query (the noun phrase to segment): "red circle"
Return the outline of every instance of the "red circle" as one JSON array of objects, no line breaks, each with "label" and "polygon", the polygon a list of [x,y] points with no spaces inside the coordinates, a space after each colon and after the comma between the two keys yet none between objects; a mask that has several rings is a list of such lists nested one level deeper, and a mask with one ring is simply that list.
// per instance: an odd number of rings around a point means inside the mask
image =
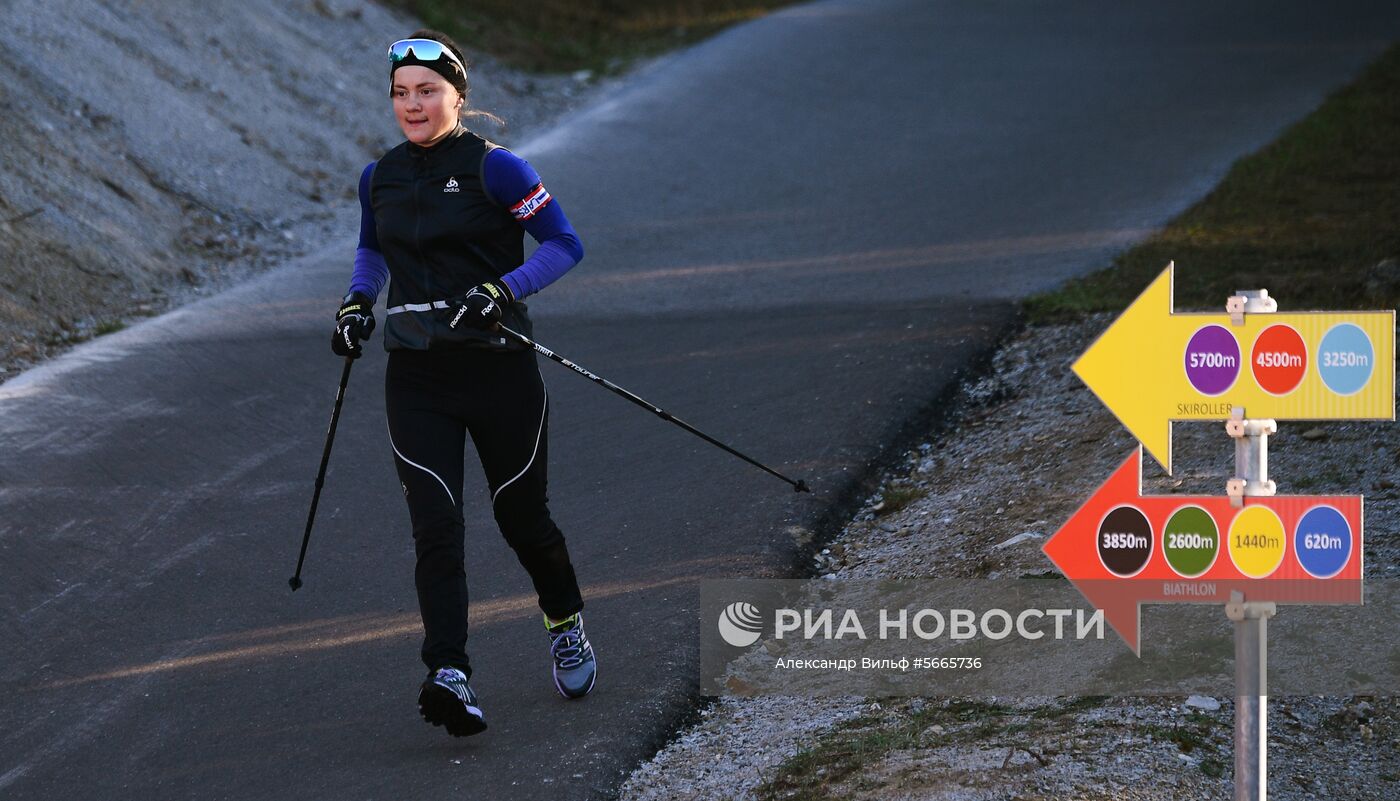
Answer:
[{"label": "red circle", "polygon": [[1289,325],[1279,324],[1266,328],[1257,338],[1252,349],[1250,363],[1257,383],[1266,391],[1274,395],[1283,395],[1293,391],[1301,382],[1307,369],[1307,350],[1301,335]]}]

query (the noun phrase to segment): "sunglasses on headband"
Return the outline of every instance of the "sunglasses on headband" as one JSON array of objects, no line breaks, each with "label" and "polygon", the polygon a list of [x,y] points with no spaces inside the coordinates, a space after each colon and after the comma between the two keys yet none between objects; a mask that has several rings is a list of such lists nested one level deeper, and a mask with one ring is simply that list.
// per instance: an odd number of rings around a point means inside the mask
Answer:
[{"label": "sunglasses on headband", "polygon": [[389,46],[388,53],[388,59],[391,65],[405,60],[411,57],[419,61],[428,62],[436,61],[444,57],[453,62],[465,73],[465,68],[450,48],[435,40],[418,38],[398,40]]}]

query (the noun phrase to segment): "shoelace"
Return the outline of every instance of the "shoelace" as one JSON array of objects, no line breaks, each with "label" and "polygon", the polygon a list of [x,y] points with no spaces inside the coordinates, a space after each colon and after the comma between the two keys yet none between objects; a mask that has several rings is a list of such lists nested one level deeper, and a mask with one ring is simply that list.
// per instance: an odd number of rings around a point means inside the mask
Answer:
[{"label": "shoelace", "polygon": [[588,646],[586,638],[582,637],[576,627],[557,634],[551,633],[551,651],[556,663],[560,668],[569,669],[579,666],[584,662],[584,655]]},{"label": "shoelace", "polygon": [[435,683],[446,687],[466,703],[475,703],[474,695],[463,673],[454,669],[443,669],[438,671],[434,679]]}]

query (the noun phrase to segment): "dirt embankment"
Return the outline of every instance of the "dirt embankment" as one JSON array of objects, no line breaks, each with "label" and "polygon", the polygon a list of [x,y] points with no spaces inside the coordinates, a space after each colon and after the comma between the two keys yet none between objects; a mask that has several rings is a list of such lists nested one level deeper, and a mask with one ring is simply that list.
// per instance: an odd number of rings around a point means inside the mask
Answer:
[{"label": "dirt embankment", "polygon": [[[386,44],[420,26],[408,16],[361,0],[134,2],[107,0],[18,0],[0,7],[0,239],[0,381],[78,341],[218,288],[337,236],[352,236],[356,225],[355,186],[361,167],[401,139],[387,103]],[[582,89],[569,77],[531,79],[474,54],[473,105],[499,113],[510,128],[482,127],[483,134],[506,143],[572,104]]]}]

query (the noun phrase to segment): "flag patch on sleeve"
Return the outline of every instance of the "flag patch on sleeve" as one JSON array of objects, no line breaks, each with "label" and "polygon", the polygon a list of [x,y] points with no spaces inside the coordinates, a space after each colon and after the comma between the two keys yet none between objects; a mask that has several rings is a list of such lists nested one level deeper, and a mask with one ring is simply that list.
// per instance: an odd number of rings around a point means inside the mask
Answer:
[{"label": "flag patch on sleeve", "polygon": [[551,196],[541,183],[534,186],[524,198],[510,208],[510,212],[517,221],[523,222],[533,217],[536,213],[550,202]]}]

